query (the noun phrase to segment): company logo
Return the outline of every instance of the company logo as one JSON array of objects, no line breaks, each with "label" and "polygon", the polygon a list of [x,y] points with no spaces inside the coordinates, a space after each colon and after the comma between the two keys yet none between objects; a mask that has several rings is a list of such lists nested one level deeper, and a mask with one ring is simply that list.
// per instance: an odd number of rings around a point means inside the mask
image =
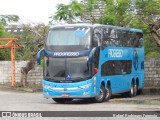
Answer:
[{"label": "company logo", "polygon": [[109,49],[108,52],[108,57],[114,57],[118,58],[123,57],[123,50],[119,49]]},{"label": "company logo", "polygon": [[12,117],[11,114],[11,112],[2,112],[2,117]]},{"label": "company logo", "polygon": [[67,75],[66,76],[67,79],[71,79],[71,75],[69,74]]},{"label": "company logo", "polygon": [[19,117],[23,118],[24,117],[42,117],[41,113],[39,112],[2,112],[2,118],[7,118],[5,117],[10,118],[8,117],[12,118],[11,117],[15,118],[19,118]]},{"label": "company logo", "polygon": [[79,56],[79,52],[54,52],[54,56]]}]

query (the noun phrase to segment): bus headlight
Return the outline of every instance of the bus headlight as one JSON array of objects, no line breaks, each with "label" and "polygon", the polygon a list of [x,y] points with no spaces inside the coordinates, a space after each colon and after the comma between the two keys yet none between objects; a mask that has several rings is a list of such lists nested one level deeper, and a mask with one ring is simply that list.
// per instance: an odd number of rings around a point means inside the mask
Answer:
[{"label": "bus headlight", "polygon": [[94,93],[96,93],[96,87],[94,87]]},{"label": "bus headlight", "polygon": [[94,77],[93,80],[93,84],[96,85],[96,77]]}]

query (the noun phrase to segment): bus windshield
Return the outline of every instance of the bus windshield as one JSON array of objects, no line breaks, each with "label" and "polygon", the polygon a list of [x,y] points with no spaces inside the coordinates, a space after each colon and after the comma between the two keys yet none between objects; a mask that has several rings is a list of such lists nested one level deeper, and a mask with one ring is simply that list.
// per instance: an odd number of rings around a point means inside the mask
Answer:
[{"label": "bus windshield", "polygon": [[59,58],[53,58],[49,57],[46,64],[44,77],[47,79],[52,80],[58,80],[56,81],[63,80],[79,80],[84,79],[89,77],[89,66],[87,64],[87,57],[73,58],[63,58],[65,59]]},{"label": "bus windshield", "polygon": [[49,31],[46,43],[47,46],[72,46],[70,45],[75,46],[84,46],[89,47],[90,43],[91,35],[90,36],[91,32],[91,29],[87,27],[61,27],[57,28],[54,28]]}]

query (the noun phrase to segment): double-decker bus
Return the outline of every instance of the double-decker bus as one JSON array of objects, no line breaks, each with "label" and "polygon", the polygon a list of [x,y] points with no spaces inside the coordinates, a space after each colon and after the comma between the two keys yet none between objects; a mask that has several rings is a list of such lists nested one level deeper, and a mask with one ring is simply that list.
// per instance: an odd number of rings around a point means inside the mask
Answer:
[{"label": "double-decker bus", "polygon": [[88,98],[94,101],[99,103],[110,99],[112,94],[117,93],[124,93],[131,97],[136,96],[137,92],[143,89],[144,85],[144,53],[143,38],[143,34],[142,30],[138,29],[128,28],[115,26],[96,24],[70,24],[66,25],[60,25],[54,26],[49,29],[44,48],[37,53],[37,61],[40,65],[40,57],[43,52],[44,56],[44,78],[42,82],[43,86],[43,94],[45,98],[51,98],[55,101],[59,103],[63,103],[67,101],[71,101],[74,99]]}]

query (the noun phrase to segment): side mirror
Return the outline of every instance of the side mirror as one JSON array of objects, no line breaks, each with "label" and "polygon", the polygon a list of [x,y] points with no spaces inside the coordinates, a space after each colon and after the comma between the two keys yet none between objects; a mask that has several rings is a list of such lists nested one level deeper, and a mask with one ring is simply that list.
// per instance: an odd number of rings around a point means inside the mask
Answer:
[{"label": "side mirror", "polygon": [[41,55],[44,50],[45,49],[42,49],[37,53],[36,60],[39,66],[41,63],[40,60],[41,62],[40,57]]}]

